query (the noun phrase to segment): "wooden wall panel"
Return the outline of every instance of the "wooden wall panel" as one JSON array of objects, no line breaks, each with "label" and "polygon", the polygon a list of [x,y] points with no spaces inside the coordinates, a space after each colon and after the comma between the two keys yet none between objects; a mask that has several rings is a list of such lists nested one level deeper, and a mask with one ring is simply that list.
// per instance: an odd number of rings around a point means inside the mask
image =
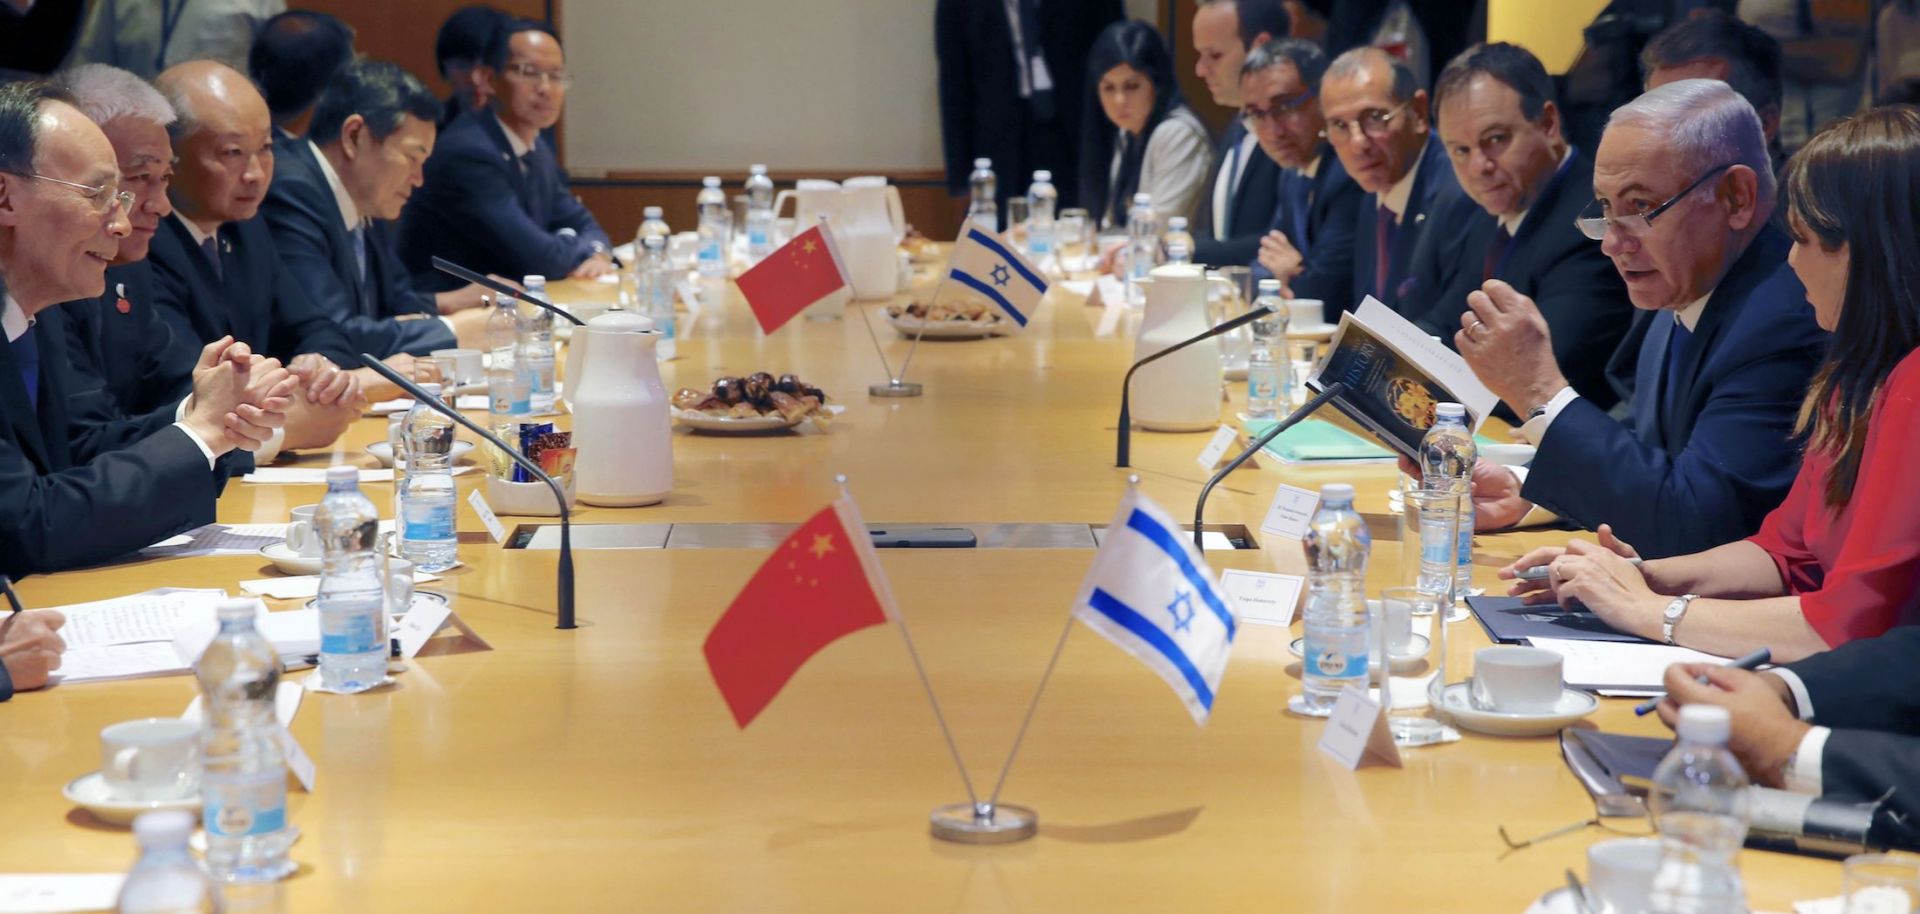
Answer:
[{"label": "wooden wall panel", "polygon": [[[433,50],[434,40],[440,26],[451,13],[476,0],[293,0],[291,7],[326,12],[339,18],[355,28],[357,49],[365,55],[398,63],[428,83],[439,96],[446,97],[451,88],[440,78],[435,65]],[[559,13],[557,0],[486,0],[491,5],[516,15],[540,20]]]}]

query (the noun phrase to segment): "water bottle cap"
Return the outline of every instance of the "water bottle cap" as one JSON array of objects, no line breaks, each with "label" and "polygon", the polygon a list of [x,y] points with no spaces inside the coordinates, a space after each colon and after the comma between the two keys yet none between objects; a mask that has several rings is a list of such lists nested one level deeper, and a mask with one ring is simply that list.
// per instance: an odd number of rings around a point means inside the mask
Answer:
[{"label": "water bottle cap", "polygon": [[1034,183],[1051,183],[1051,171],[1042,169],[1034,171],[1032,179]]},{"label": "water bottle cap", "polygon": [[659,206],[648,206],[643,209],[644,218],[649,219],[657,219],[663,216],[663,208]]},{"label": "water bottle cap", "polygon": [[991,169],[992,163],[991,158],[982,157],[974,159],[973,166],[976,170],[984,170]]},{"label": "water bottle cap", "polygon": [[1181,216],[1170,217],[1168,224],[1170,231],[1185,231],[1188,225],[1187,217]]},{"label": "water bottle cap", "polygon": [[1322,502],[1343,501],[1350,501],[1354,498],[1355,492],[1354,485],[1347,483],[1329,483],[1322,485],[1320,493]]},{"label": "water bottle cap", "polygon": [[1463,418],[1467,415],[1463,404],[1448,402],[1443,402],[1436,405],[1436,416],[1444,418]]},{"label": "water bottle cap", "polygon": [[646,249],[657,249],[666,247],[666,238],[658,235],[647,236],[643,241],[643,244]]},{"label": "water bottle cap", "polygon": [[1730,737],[1731,719],[1727,709],[1715,705],[1693,704],[1682,707],[1676,731],[1681,741],[1725,745]]},{"label": "water bottle cap", "polygon": [[425,382],[418,385],[424,392],[432,396],[438,397],[441,392],[441,384],[432,382]]},{"label": "water bottle cap", "polygon": [[703,187],[716,188],[721,185],[721,179],[716,176],[707,176],[702,179]]},{"label": "water bottle cap", "polygon": [[767,172],[767,166],[763,164],[754,164],[750,166],[750,174],[755,175],[765,175]]},{"label": "water bottle cap", "polygon": [[1280,290],[1280,281],[1277,279],[1262,279],[1258,281],[1258,291],[1263,294],[1270,292],[1278,294]]},{"label": "water bottle cap", "polygon": [[546,277],[538,274],[528,274],[523,276],[522,285],[530,290],[536,287],[544,288],[546,281]]},{"label": "water bottle cap", "polygon": [[252,619],[257,610],[258,602],[252,598],[233,598],[220,601],[216,605],[216,617],[223,620],[232,619]]},{"label": "water bottle cap", "polygon": [[1147,193],[1136,193],[1133,198],[1133,206],[1150,206],[1152,201],[1151,195]]},{"label": "water bottle cap", "polygon": [[330,487],[336,484],[350,482],[357,485],[359,472],[356,467],[344,465],[335,465],[328,467],[325,478]]},{"label": "water bottle cap", "polygon": [[141,814],[134,821],[133,830],[140,848],[147,849],[184,848],[187,844],[194,826],[194,818],[192,814],[183,810],[162,810]]}]

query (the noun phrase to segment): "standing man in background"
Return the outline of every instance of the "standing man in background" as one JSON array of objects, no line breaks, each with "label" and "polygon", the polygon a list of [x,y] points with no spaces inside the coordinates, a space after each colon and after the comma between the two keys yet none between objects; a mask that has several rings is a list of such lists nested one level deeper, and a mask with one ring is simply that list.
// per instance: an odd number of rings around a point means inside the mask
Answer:
[{"label": "standing man in background", "polygon": [[[1050,169],[1057,179],[1076,173],[1086,86],[1087,55],[1096,37],[1110,24],[1123,18],[1122,0],[936,0],[934,33],[941,123],[948,189],[963,212],[975,158],[991,158],[998,180],[996,204],[1003,210],[1009,196],[1024,195],[1033,170]],[[1060,206],[1076,205],[1078,189],[1069,180],[1060,184]]]},{"label": "standing man in background", "polygon": [[494,7],[476,4],[462,7],[447,18],[438,31],[435,42],[435,59],[441,77],[453,87],[453,93],[445,102],[438,126],[443,133],[457,116],[486,109],[491,99],[490,86],[481,69],[493,34],[511,17]]},{"label": "standing man in background", "polygon": [[[1268,229],[1275,211],[1280,170],[1270,157],[1261,153],[1256,139],[1239,117],[1231,120],[1215,156],[1214,172],[1209,176],[1194,224],[1195,262],[1216,266],[1248,266],[1256,260],[1261,238]],[[1238,110],[1244,105],[1240,72],[1248,53],[1255,47],[1290,34],[1292,22],[1280,0],[1204,0],[1196,11],[1191,34],[1197,54],[1196,73],[1205,83],[1215,103]]]},{"label": "standing man in background", "polygon": [[198,59],[214,59],[244,71],[255,35],[265,20],[286,10],[286,0],[95,0],[70,64],[97,62],[116,66],[151,80],[170,65]]}]

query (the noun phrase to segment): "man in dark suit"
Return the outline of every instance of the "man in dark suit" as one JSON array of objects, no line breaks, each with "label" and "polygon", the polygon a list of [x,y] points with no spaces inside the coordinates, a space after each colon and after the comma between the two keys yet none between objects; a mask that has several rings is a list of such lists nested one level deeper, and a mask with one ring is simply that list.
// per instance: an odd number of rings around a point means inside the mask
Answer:
[{"label": "man in dark suit", "polygon": [[334,72],[354,58],[354,29],[330,14],[308,10],[290,10],[276,14],[263,23],[248,52],[247,69],[268,104],[277,138],[285,139],[304,135],[319,97]]},{"label": "man in dark suit", "polygon": [[1476,473],[1474,497],[1481,530],[1513,524],[1534,504],[1591,529],[1604,522],[1648,559],[1697,552],[1749,535],[1784,497],[1797,471],[1801,452],[1792,439],[1795,418],[1827,341],[1785,259],[1790,242],[1767,222],[1776,204],[1776,189],[1758,117],[1746,101],[1719,81],[1685,80],[1651,91],[1613,113],[1595,157],[1594,201],[1580,227],[1610,257],[1639,313],[1607,369],[1628,400],[1625,421],[1618,421],[1570,387],[1558,364],[1546,322],[1534,302],[1497,279],[1471,295],[1454,342],[1481,381],[1526,421],[1519,431],[1539,449],[1526,473]]},{"label": "man in dark suit", "polygon": [[1730,747],[1755,783],[1847,803],[1885,802],[1867,837],[1876,845],[1920,850],[1920,683],[1916,683],[1912,660],[1920,650],[1920,626],[1901,626],[1875,638],[1858,639],[1762,674],[1705,664],[1675,664],[1664,679],[1669,699],[1660,706],[1660,716],[1672,726],[1681,706],[1699,703],[1725,706],[1732,717]]},{"label": "man in dark suit", "polygon": [[[1192,232],[1195,238],[1194,262],[1217,266],[1250,266],[1256,261],[1261,239],[1269,229],[1278,198],[1280,169],[1269,156],[1258,153],[1258,140],[1237,117],[1230,123],[1215,154],[1213,169],[1205,184]],[[1196,53],[1196,73],[1206,84],[1215,103],[1237,109],[1245,105],[1239,71],[1253,48],[1291,33],[1291,20],[1280,0],[1208,0],[1197,7],[1191,32]]]},{"label": "man in dark suit", "polygon": [[1531,299],[1545,317],[1554,345],[1554,357],[1575,392],[1605,410],[1619,399],[1605,375],[1606,364],[1632,320],[1633,310],[1619,275],[1606,255],[1574,226],[1576,217],[1591,200],[1593,161],[1563,139],[1551,79],[1534,54],[1503,42],[1471,48],[1446,66],[1436,86],[1439,136],[1466,197],[1434,216],[1435,224],[1445,227],[1416,253],[1412,287],[1401,310],[1429,333],[1450,340],[1459,327],[1469,294],[1496,279]]},{"label": "man in dark suit", "polygon": [[1405,65],[1377,48],[1366,47],[1349,51],[1334,60],[1324,76],[1321,103],[1329,140],[1349,175],[1368,195],[1354,211],[1353,295],[1347,302],[1326,301],[1326,316],[1331,322],[1366,294],[1399,311],[1405,298],[1416,298],[1410,267],[1415,253],[1437,220],[1429,218],[1463,197],[1445,154],[1430,136],[1427,92],[1416,88],[1413,74]]},{"label": "man in dark suit", "polygon": [[107,264],[131,229],[126,215],[132,196],[122,191],[113,146],[86,116],[41,83],[0,83],[0,275],[8,277],[0,317],[6,345],[0,347],[0,572],[12,576],[51,572],[111,559],[214,520],[214,500],[223,478],[215,461],[232,449],[256,447],[278,423],[294,381],[276,362],[255,359],[247,347],[225,336],[204,347],[196,360],[189,405],[177,419],[159,415],[135,422],[120,417],[102,390],[75,385],[65,316],[56,304],[100,295]]},{"label": "man in dark suit", "polygon": [[487,312],[479,309],[481,288],[473,286],[432,296],[416,291],[394,248],[394,223],[422,178],[422,169],[433,149],[439,103],[419,80],[390,62],[361,59],[338,70],[316,107],[308,136],[276,143],[276,172],[262,210],[284,268],[361,351],[383,354],[402,352],[421,357],[436,349],[482,344]]},{"label": "man in dark suit", "polygon": [[485,69],[493,92],[492,115],[459,118],[446,130],[425,170],[425,183],[402,217],[399,250],[417,288],[438,292],[463,285],[432,267],[431,258],[436,255],[475,269],[514,276],[594,278],[613,271],[609,240],[590,212],[572,195],[553,148],[539,133],[559,120],[570,81],[559,41],[547,25],[521,20],[502,28],[495,36]]},{"label": "man in dark suit", "polygon": [[1363,195],[1324,140],[1324,121],[1316,101],[1327,59],[1318,46],[1300,39],[1278,39],[1257,47],[1242,66],[1244,115],[1266,156],[1280,166],[1279,199],[1253,271],[1255,279],[1280,277],[1287,297],[1315,299],[1336,307],[1351,297],[1353,244],[1353,213]]},{"label": "man in dark suit", "polygon": [[1725,81],[1754,106],[1766,135],[1776,175],[1781,173],[1785,158],[1778,139],[1784,90],[1782,50],[1779,41],[1765,31],[1723,10],[1702,10],[1676,22],[1648,41],[1639,58],[1646,89],[1653,89],[1682,79],[1703,78]]},{"label": "man in dark suit", "polygon": [[[1004,211],[1008,197],[1025,194],[1032,171],[1045,169],[1057,176],[1077,173],[1079,141],[1086,102],[1087,53],[1103,28],[1124,18],[1121,0],[936,0],[934,31],[942,138],[948,191],[963,206],[968,197],[974,159],[990,158],[998,176],[996,204]],[[1070,181],[1059,186],[1061,206],[1075,205],[1078,188]]]}]

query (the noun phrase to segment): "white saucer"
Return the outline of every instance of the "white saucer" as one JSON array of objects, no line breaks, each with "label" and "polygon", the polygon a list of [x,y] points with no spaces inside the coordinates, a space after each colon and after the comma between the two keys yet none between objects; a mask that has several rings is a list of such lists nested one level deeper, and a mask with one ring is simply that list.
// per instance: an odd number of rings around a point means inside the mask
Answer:
[{"label": "white saucer", "polygon": [[1290,338],[1320,341],[1330,341],[1337,328],[1337,324],[1325,323],[1320,324],[1290,325],[1287,330],[1285,336]]},{"label": "white saucer", "polygon": [[[391,444],[386,441],[377,441],[367,445],[366,450],[368,454],[376,458],[380,463],[382,467],[391,467],[393,463],[393,456]],[[472,442],[464,440],[455,440],[451,448],[450,455],[455,463],[472,450],[474,446]]]},{"label": "white saucer", "polygon": [[271,562],[280,572],[291,575],[300,575],[319,574],[322,569],[322,558],[317,556],[304,556],[291,549],[284,542],[267,545],[259,550],[259,555]]},{"label": "white saucer", "polygon": [[112,825],[130,826],[134,818],[146,812],[165,810],[179,810],[197,813],[201,805],[199,796],[170,800],[136,801],[115,798],[109,790],[101,772],[96,771],[82,776],[68,783],[63,790],[63,797],[85,809],[97,819]]},{"label": "white saucer", "polygon": [[[1390,671],[1397,673],[1414,668],[1431,650],[1431,641],[1427,636],[1415,634],[1410,636],[1406,651],[1390,655]],[[1304,638],[1295,638],[1289,645],[1289,651],[1296,657],[1304,658]],[[1374,655],[1370,649],[1370,660]]]},{"label": "white saucer", "polygon": [[1553,734],[1594,712],[1600,703],[1591,693],[1565,688],[1554,711],[1533,713],[1514,713],[1476,710],[1472,705],[1469,696],[1470,683],[1465,682],[1446,685],[1440,706],[1449,720],[1462,728],[1489,735],[1506,736],[1537,736]]},{"label": "white saucer", "polygon": [[1524,914],[1581,914],[1585,910],[1574,897],[1570,887],[1562,886],[1547,892],[1529,906]]}]

